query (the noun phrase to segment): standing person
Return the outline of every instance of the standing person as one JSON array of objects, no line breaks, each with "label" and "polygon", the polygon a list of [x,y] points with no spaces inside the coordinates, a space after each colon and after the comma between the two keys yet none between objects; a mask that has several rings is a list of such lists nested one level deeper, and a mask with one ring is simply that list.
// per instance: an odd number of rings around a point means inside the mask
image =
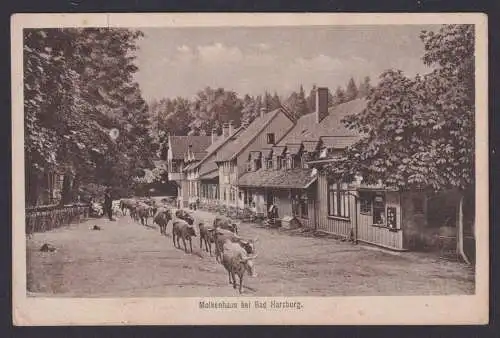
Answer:
[{"label": "standing person", "polygon": [[112,216],[112,202],[111,189],[108,187],[105,192],[104,197],[104,208],[105,214],[107,214],[109,218],[110,222],[114,220]]}]

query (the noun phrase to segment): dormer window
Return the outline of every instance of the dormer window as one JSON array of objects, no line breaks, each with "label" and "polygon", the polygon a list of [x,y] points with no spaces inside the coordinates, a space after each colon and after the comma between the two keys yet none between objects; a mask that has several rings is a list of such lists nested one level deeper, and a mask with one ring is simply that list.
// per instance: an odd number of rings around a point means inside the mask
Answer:
[{"label": "dormer window", "polygon": [[254,166],[255,170],[259,170],[261,167],[262,162],[261,161],[260,159],[257,159],[252,162],[254,162]]},{"label": "dormer window", "polygon": [[280,158],[280,167],[283,169],[287,169],[287,159],[285,158]]},{"label": "dormer window", "polygon": [[273,163],[272,159],[267,159],[266,162],[266,169],[272,169],[273,165]]},{"label": "dormer window", "polygon": [[301,157],[301,167],[304,169],[308,169],[309,167],[308,163],[306,162],[308,161],[310,156],[309,155],[308,153],[304,152]]}]

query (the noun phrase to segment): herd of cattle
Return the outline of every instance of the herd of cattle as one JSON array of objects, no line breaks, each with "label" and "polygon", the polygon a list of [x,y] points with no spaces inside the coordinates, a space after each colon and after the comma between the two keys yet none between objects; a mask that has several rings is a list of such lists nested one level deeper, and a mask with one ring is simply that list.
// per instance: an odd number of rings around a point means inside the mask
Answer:
[{"label": "herd of cattle", "polygon": [[[228,218],[217,216],[211,225],[201,222],[197,224],[201,251],[205,245],[205,251],[212,255],[212,244],[214,248],[214,253],[217,262],[222,264],[228,273],[230,283],[236,290],[237,286],[235,275],[239,277],[239,292],[241,293],[243,278],[246,272],[252,277],[256,276],[253,260],[257,257],[255,247],[257,239],[244,239],[238,233],[238,225]],[[185,252],[188,252],[186,242],[189,243],[190,252],[192,252],[192,237],[197,237],[194,217],[184,210],[174,208],[168,199],[162,199],[159,204],[156,200],[121,199],[119,205],[122,215],[129,214],[131,218],[145,226],[149,225],[147,220],[152,217],[152,222],[159,226],[161,235],[167,235],[167,225],[172,222],[172,238],[174,247],[181,248],[180,241],[182,240]]]}]

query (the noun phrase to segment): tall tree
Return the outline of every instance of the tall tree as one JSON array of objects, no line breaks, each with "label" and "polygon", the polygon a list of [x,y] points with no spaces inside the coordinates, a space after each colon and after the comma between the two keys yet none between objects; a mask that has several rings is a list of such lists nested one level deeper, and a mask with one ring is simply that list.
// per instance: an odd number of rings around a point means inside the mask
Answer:
[{"label": "tall tree", "polygon": [[312,85],[314,86],[312,87],[308,97],[307,98],[307,103],[308,109],[310,112],[314,112],[316,108],[316,89],[317,89],[316,85]]},{"label": "tall tree", "polygon": [[[59,169],[75,177],[73,182],[77,185],[68,189],[67,177],[62,202],[67,202],[80,183],[106,177],[117,177],[126,175],[126,169],[114,167],[113,174],[107,174],[112,163],[123,163],[116,160],[115,156],[130,156],[139,166],[148,161],[145,155],[149,148],[147,106],[141,97],[139,89],[132,76],[137,69],[134,63],[135,42],[143,33],[124,29],[40,29],[24,30],[25,78],[26,143],[27,174],[34,182],[39,172],[48,172]],[[120,132],[119,143],[109,137],[110,128],[117,128]]]},{"label": "tall tree", "polygon": [[242,120],[245,120],[249,122],[253,121],[256,115],[256,100],[251,96],[247,94],[243,97],[242,104]]},{"label": "tall tree", "polygon": [[301,85],[299,89],[299,92],[297,98],[296,107],[296,111],[298,114],[298,116],[302,116],[307,114],[311,111],[309,111],[305,93],[303,86]]},{"label": "tall tree", "polygon": [[[424,189],[428,188],[438,191],[446,189],[456,189],[460,201],[457,210],[462,210],[464,193],[474,187],[474,100],[475,96],[474,81],[474,29],[472,25],[445,25],[437,32],[422,32],[421,36],[425,50],[423,59],[426,64],[435,67],[433,71],[423,76],[417,76],[412,79],[407,77],[400,71],[388,70],[381,75],[379,84],[374,88],[366,109],[363,113],[351,116],[345,120],[348,126],[362,133],[366,136],[348,151],[345,157],[329,167],[331,173],[339,177],[361,173],[366,182],[375,182],[379,179],[389,185],[398,186],[402,189]],[[468,261],[463,251],[463,219],[458,217],[458,235],[457,250]]]},{"label": "tall tree", "polygon": [[275,110],[281,107],[281,101],[277,93],[278,92],[274,92],[274,93],[270,100],[271,100],[270,107],[270,111]]},{"label": "tall tree", "polygon": [[358,91],[358,98],[364,98],[368,96],[372,88],[371,85],[371,80],[369,76],[366,76],[363,81],[359,86]]},{"label": "tall tree", "polygon": [[242,102],[241,100],[234,91],[227,91],[222,88],[213,89],[213,88],[208,87],[198,93],[197,97],[192,104],[192,110],[194,118],[190,125],[191,129],[191,132],[197,134],[203,131],[207,134],[210,134],[212,129],[216,128],[220,134],[222,130],[222,124],[226,122],[233,121],[236,126],[240,124],[242,111]]},{"label": "tall tree", "polygon": [[339,86],[338,86],[332,98],[332,106],[336,106],[342,103],[346,102],[346,96],[344,90]]},{"label": "tall tree", "polygon": [[347,85],[345,93],[345,97],[346,101],[350,101],[353,100],[358,97],[358,90],[355,82],[353,78],[351,77]]}]

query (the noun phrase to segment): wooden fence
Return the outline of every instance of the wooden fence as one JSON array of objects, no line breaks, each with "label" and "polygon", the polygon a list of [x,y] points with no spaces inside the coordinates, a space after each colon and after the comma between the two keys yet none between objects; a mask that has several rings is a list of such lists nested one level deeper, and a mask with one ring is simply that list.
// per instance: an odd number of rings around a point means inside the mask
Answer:
[{"label": "wooden fence", "polygon": [[25,217],[25,226],[26,234],[29,235],[36,232],[43,232],[71,224],[71,223],[78,222],[83,219],[88,217],[89,213],[89,206],[85,204],[73,204],[71,205],[66,205],[62,206],[58,205],[49,205],[32,207],[26,208]]}]

